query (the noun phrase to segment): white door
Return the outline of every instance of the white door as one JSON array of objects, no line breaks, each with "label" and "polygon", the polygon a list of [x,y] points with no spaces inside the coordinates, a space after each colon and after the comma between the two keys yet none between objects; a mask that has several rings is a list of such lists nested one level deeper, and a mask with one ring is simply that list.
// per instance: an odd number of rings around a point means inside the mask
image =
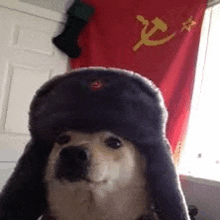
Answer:
[{"label": "white door", "polygon": [[40,17],[49,19],[55,21],[65,21],[65,17],[64,14],[66,14],[66,11],[74,1],[75,0],[34,0],[0,0],[0,6],[1,6],[23,12]]},{"label": "white door", "polygon": [[14,167],[17,160],[22,153],[25,146],[29,139],[28,124],[28,116],[29,106],[35,92],[43,83],[53,76],[59,74],[64,74],[67,70],[67,56],[59,52],[51,42],[52,37],[57,35],[62,25],[56,21],[49,20],[24,13],[1,7],[0,8],[0,189],[11,172]]}]

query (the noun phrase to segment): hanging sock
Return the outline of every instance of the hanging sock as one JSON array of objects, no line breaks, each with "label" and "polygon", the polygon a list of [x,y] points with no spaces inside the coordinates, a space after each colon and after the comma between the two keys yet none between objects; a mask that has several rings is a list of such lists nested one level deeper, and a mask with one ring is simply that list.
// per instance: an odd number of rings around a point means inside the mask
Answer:
[{"label": "hanging sock", "polygon": [[91,6],[82,2],[79,0],[75,0],[74,2],[67,12],[67,22],[64,29],[62,33],[53,39],[52,41],[59,49],[70,57],[72,58],[76,58],[80,56],[81,50],[81,49],[77,44],[78,37],[81,32],[85,26],[88,22],[94,12],[94,8]]}]

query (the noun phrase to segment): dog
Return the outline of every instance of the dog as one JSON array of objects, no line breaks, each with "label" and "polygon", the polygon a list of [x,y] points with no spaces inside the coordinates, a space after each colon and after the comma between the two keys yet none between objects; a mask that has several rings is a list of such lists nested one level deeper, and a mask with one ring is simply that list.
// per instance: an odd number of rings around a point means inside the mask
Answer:
[{"label": "dog", "polygon": [[160,90],[149,80],[139,74],[124,70],[111,68],[89,67],[75,70],[68,74],[58,76],[47,82],[37,91],[30,106],[29,127],[31,138],[16,166],[15,170],[5,186],[0,196],[0,220],[35,220],[39,218],[46,220],[52,219],[59,220],[117,220],[121,219],[130,220],[190,220],[185,200],[175,168],[165,131],[167,118],[167,113]]},{"label": "dog", "polygon": [[68,131],[60,136],[54,146],[49,157],[48,163],[46,167],[45,177],[44,181],[48,190],[48,196],[49,212],[47,215],[57,220],[70,220],[74,219],[95,220],[104,220],[111,219],[118,220],[122,219],[133,220],[145,215],[149,218],[153,219],[153,214],[151,208],[150,194],[147,187],[147,183],[145,175],[146,163],[145,158],[140,154],[132,143],[116,135],[111,132],[105,131],[93,133],[85,133],[74,131]]}]

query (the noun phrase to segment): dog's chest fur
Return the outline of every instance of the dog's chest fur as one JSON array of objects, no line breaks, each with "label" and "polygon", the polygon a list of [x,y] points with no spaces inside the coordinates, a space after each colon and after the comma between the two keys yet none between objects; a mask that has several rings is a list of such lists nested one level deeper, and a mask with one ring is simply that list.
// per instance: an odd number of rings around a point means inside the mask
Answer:
[{"label": "dog's chest fur", "polygon": [[147,204],[150,204],[146,191],[143,186],[141,189],[138,182],[137,185],[131,185],[124,188],[123,189],[119,188],[116,190],[111,189],[111,187],[101,186],[87,187],[89,186],[82,187],[83,184],[77,184],[73,187],[68,188],[58,182],[54,182],[49,185],[49,203],[51,214],[56,220],[119,220],[124,219],[129,220],[133,220],[137,219],[140,215],[145,214],[150,212],[150,210],[146,210]]}]

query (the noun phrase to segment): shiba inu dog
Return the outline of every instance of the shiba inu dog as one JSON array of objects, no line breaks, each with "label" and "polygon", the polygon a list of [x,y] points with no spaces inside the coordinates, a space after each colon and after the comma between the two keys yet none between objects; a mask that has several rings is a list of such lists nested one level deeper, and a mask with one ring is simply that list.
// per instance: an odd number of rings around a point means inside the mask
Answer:
[{"label": "shiba inu dog", "polygon": [[110,132],[105,131],[96,133],[85,133],[73,131],[68,131],[60,136],[54,146],[49,157],[45,175],[45,180],[48,190],[48,201],[50,213],[55,219],[60,220],[82,219],[87,220],[103,220],[111,219],[118,220],[122,219],[133,220],[138,219],[141,215],[152,216],[151,207],[150,195],[147,187],[147,183],[145,174],[146,164],[145,158],[140,154],[131,142],[125,140]]}]

